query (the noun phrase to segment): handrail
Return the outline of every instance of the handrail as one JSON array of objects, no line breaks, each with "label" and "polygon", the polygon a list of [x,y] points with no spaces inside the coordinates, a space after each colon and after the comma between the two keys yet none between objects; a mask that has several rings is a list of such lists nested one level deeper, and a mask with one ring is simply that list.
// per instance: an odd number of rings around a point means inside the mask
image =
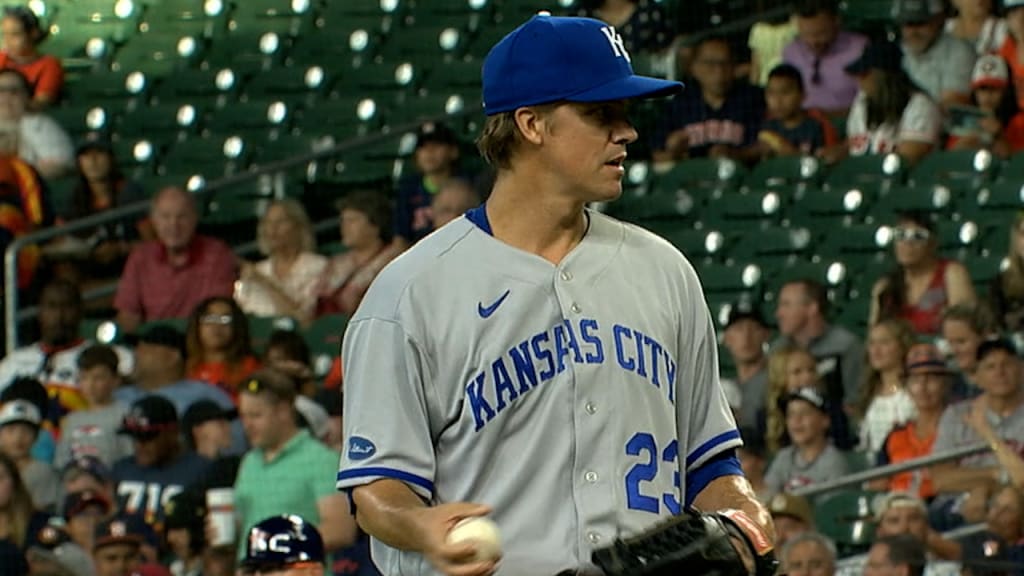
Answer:
[{"label": "handrail", "polygon": [[[18,310],[17,264],[19,252],[26,246],[78,231],[90,229],[105,223],[146,213],[150,206],[150,200],[144,200],[65,223],[61,225],[40,230],[15,238],[7,247],[4,254],[4,310],[6,345],[6,353],[11,353],[18,344]],[[193,194],[199,198],[204,198],[219,190],[255,179],[262,175],[286,170],[400,136],[406,133],[415,132],[423,122],[432,118],[425,118],[419,121],[408,123],[369,134],[347,139],[330,147],[297,155],[287,159],[251,167],[246,171],[226,176],[209,183]],[[466,106],[462,111],[433,119],[441,121],[447,121],[478,113],[479,106]]]},{"label": "handrail", "polygon": [[957,460],[964,457],[991,450],[990,446],[984,442],[953,449],[945,452],[928,455],[851,474],[836,479],[812,484],[790,490],[791,494],[807,497],[814,496],[849,486],[858,485],[868,481],[891,476],[907,471],[953,460]]}]

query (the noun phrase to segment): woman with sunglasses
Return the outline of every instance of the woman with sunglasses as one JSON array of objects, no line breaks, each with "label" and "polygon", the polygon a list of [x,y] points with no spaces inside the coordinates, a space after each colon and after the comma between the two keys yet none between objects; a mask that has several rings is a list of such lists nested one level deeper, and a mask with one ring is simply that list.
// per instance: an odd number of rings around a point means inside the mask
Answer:
[{"label": "woman with sunglasses", "polygon": [[965,267],[958,262],[941,258],[938,252],[938,240],[932,223],[924,213],[907,212],[899,215],[898,222],[893,231],[894,253],[897,265],[889,274],[879,280],[873,288],[869,324],[873,325],[878,321],[889,318],[900,318],[909,322],[917,334],[933,336],[940,332],[944,309],[952,305],[974,302],[976,297],[970,277]]},{"label": "woman with sunglasses", "polygon": [[194,311],[189,320],[186,337],[187,358],[186,371],[189,378],[213,384],[225,390],[236,401],[239,384],[260,368],[260,362],[252,352],[247,318],[234,299],[223,297],[213,297],[202,302]]},{"label": "woman with sunglasses", "polygon": [[0,69],[15,69],[25,76],[31,87],[30,109],[39,111],[58,101],[64,83],[64,74],[60,60],[53,56],[40,54],[36,48],[46,38],[47,32],[42,26],[38,18],[32,10],[24,6],[8,6],[3,8],[0,30],[2,34],[2,49],[0,49]]}]

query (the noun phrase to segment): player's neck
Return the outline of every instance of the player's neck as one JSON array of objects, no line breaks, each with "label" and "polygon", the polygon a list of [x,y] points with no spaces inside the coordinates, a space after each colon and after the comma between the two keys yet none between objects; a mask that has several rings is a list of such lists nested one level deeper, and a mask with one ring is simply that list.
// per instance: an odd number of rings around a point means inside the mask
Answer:
[{"label": "player's neck", "polygon": [[826,448],[828,444],[828,439],[825,437],[819,437],[808,441],[801,445],[795,447],[797,451],[804,462],[811,462],[816,460]]},{"label": "player's neck", "polygon": [[512,246],[537,255],[556,265],[581,241],[586,229],[586,222],[582,202],[550,191],[535,182],[528,182],[514,175],[502,174],[498,179],[486,204],[486,212],[494,237]]}]

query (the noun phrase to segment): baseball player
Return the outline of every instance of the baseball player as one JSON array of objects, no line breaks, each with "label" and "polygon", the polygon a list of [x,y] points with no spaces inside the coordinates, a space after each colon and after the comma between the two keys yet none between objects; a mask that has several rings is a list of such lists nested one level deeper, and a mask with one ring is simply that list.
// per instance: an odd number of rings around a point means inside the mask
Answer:
[{"label": "baseball player", "polygon": [[325,561],[324,545],[321,536],[316,527],[297,515],[282,515],[267,518],[252,526],[247,535],[245,556],[240,565],[240,569],[243,574],[258,576],[320,576],[324,573]]},{"label": "baseball player", "polygon": [[[685,258],[665,240],[586,208],[589,202],[614,200],[621,194],[626,146],[639,137],[626,116],[627,100],[675,94],[682,84],[635,75],[618,32],[598,20],[537,15],[493,47],[483,66],[483,91],[487,121],[477,146],[499,173],[488,201],[426,237],[381,272],[350,322],[343,343],[346,403],[343,417],[346,441],[337,486],[351,493],[359,523],[372,538],[372,559],[388,575],[454,575],[652,574],[688,563],[694,574],[769,574],[773,569],[771,520],[744,479],[734,451],[742,443],[718,380],[715,334],[696,274]],[[461,519],[485,515],[498,524],[502,543],[501,560],[476,558],[477,545],[448,543],[447,534]],[[665,535],[680,546],[671,559],[650,550],[650,544]]]}]

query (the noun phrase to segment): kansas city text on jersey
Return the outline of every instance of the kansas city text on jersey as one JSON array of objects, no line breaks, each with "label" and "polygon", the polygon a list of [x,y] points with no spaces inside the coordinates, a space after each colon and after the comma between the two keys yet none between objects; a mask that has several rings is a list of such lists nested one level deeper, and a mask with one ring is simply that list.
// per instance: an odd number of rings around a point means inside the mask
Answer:
[{"label": "kansas city text on jersey", "polygon": [[668,402],[674,404],[677,364],[671,354],[660,343],[639,330],[616,324],[604,333],[597,320],[583,318],[574,323],[567,320],[521,341],[498,358],[484,365],[465,387],[466,401],[475,421],[475,431],[479,431],[516,400],[563,372],[570,361],[576,364],[603,364],[609,355],[614,355],[614,365],[660,389],[665,393]]}]

